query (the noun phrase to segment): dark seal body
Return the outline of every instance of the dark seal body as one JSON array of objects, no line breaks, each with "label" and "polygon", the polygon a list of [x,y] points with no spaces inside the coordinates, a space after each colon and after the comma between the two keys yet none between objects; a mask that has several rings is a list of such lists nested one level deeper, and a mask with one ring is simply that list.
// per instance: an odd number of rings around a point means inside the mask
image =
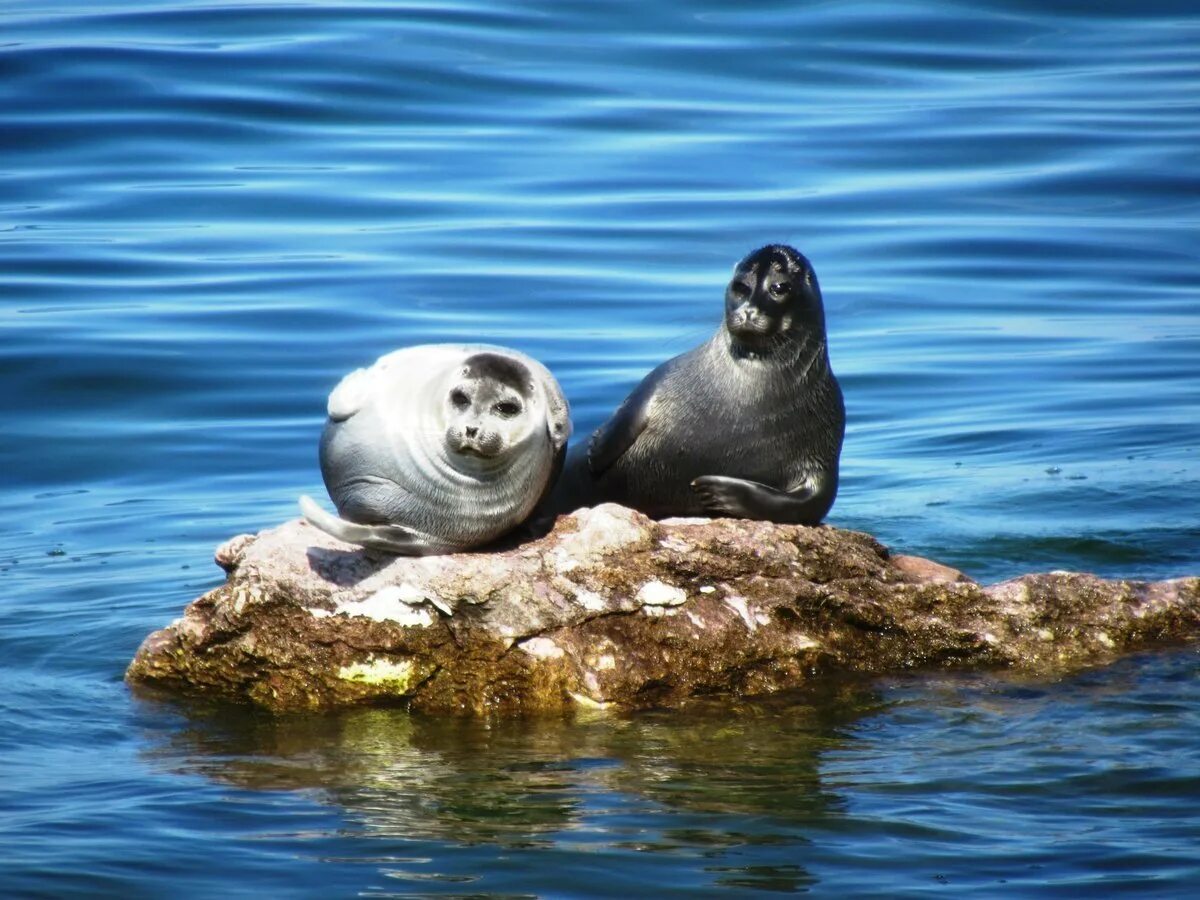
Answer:
[{"label": "dark seal body", "polygon": [[556,513],[603,502],[619,502],[654,517],[722,515],[815,525],[826,515],[835,500],[845,421],[842,393],[830,366],[819,286],[808,262],[792,248],[774,244],[750,255],[738,265],[726,296],[726,321],[708,342],[666,362],[650,373],[587,443],[573,447],[549,510]]}]

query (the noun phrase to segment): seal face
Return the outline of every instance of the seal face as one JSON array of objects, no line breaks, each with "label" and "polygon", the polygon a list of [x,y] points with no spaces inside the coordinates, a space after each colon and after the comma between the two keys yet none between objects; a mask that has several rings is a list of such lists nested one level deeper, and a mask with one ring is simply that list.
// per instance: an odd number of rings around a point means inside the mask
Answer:
[{"label": "seal face", "polygon": [[534,387],[527,368],[497,354],[485,352],[476,354],[464,362],[460,375],[446,396],[446,444],[452,459],[456,455],[473,456],[483,459],[494,459],[520,443],[527,435],[531,426],[528,398],[533,395]]},{"label": "seal face", "polygon": [[558,383],[544,367],[525,355],[498,346],[445,344],[411,347],[383,356],[373,366],[347,374],[328,398],[328,419],[320,442],[321,475],[341,518],[330,515],[309,498],[301,498],[301,510],[311,523],[338,538],[374,549],[411,556],[450,552],[488,543],[522,523],[550,488],[560,469],[570,428],[568,408]]},{"label": "seal face", "polygon": [[757,249],[737,265],[725,293],[724,321],[711,340],[653,369],[584,447],[573,448],[547,512],[559,512],[607,501],[619,502],[659,518],[674,516],[727,516],[816,525],[825,515],[836,497],[839,459],[844,433],[844,407],[840,388],[829,366],[822,296],[812,264],[792,247],[776,244]]}]

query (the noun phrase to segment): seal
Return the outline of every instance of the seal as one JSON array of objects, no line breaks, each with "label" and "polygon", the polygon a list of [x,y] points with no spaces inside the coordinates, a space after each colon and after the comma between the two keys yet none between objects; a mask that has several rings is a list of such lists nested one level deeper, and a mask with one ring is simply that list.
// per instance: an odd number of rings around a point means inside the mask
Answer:
[{"label": "seal", "polygon": [[654,368],[586,444],[572,448],[559,486],[547,504],[547,512],[558,513],[611,500],[658,518],[677,516],[724,516],[813,525],[820,522],[834,503],[845,423],[843,396],[829,363],[822,295],[810,261],[789,245],[772,244],[752,252],[737,265],[725,294],[724,321],[711,340]]},{"label": "seal", "polygon": [[347,374],[328,397],[328,418],[320,442],[320,463],[325,486],[340,515],[333,516],[308,497],[300,497],[301,512],[312,525],[342,540],[387,553],[416,556],[454,552],[489,543],[521,524],[550,490],[562,466],[570,430],[569,409],[560,387],[546,367],[517,351],[490,345],[439,344],[409,347],[384,355],[370,367]]}]

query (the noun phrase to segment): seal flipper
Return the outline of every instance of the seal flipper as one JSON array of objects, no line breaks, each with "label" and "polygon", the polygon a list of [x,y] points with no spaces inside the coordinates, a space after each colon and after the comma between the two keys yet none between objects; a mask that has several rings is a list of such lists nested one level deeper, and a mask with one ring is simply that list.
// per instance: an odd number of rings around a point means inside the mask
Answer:
[{"label": "seal flipper", "polygon": [[340,540],[362,546],[368,549],[395,555],[416,556],[434,555],[451,552],[456,548],[449,547],[440,539],[417,530],[397,525],[363,525],[347,521],[328,513],[307,496],[301,496],[299,500],[300,510],[309,523],[320,530]]},{"label": "seal flipper", "polygon": [[713,475],[696,478],[691,483],[691,487],[699,496],[706,511],[718,515],[791,524],[817,525],[832,506],[833,496],[818,483],[807,482],[790,491],[782,491],[757,482],[725,476]]},{"label": "seal flipper", "polygon": [[593,433],[588,444],[588,467],[593,477],[598,478],[623,456],[649,424],[656,389],[669,370],[672,360],[652,371],[632,392],[609,419]]}]

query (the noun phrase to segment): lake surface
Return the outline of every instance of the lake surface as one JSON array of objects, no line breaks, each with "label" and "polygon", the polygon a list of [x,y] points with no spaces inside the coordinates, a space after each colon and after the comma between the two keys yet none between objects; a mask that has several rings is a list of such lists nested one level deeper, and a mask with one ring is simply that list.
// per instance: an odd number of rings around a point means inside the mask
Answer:
[{"label": "lake surface", "polygon": [[724,282],[737,259],[764,242],[791,241],[812,259],[824,288],[833,362],[849,411],[840,496],[828,520],[959,567],[984,582],[1049,568],[1158,579],[1200,573],[1200,19],[1195,3],[674,2],[98,3],[0,3],[0,326],[0,895],[7,897],[736,897],[808,891],[823,896],[1186,896],[1200,883],[1200,656],[1194,646],[1148,654],[1047,684],[979,674],[826,685],[747,714],[441,724],[386,710],[297,718],[133,698],[121,676],[140,640],[222,579],[210,556],[221,540],[295,516],[297,495],[322,492],[315,451],[326,393],[343,373],[403,344],[473,339],[508,344],[542,359],[565,385],[579,436],[597,426],[650,367],[704,339],[718,324]]}]

